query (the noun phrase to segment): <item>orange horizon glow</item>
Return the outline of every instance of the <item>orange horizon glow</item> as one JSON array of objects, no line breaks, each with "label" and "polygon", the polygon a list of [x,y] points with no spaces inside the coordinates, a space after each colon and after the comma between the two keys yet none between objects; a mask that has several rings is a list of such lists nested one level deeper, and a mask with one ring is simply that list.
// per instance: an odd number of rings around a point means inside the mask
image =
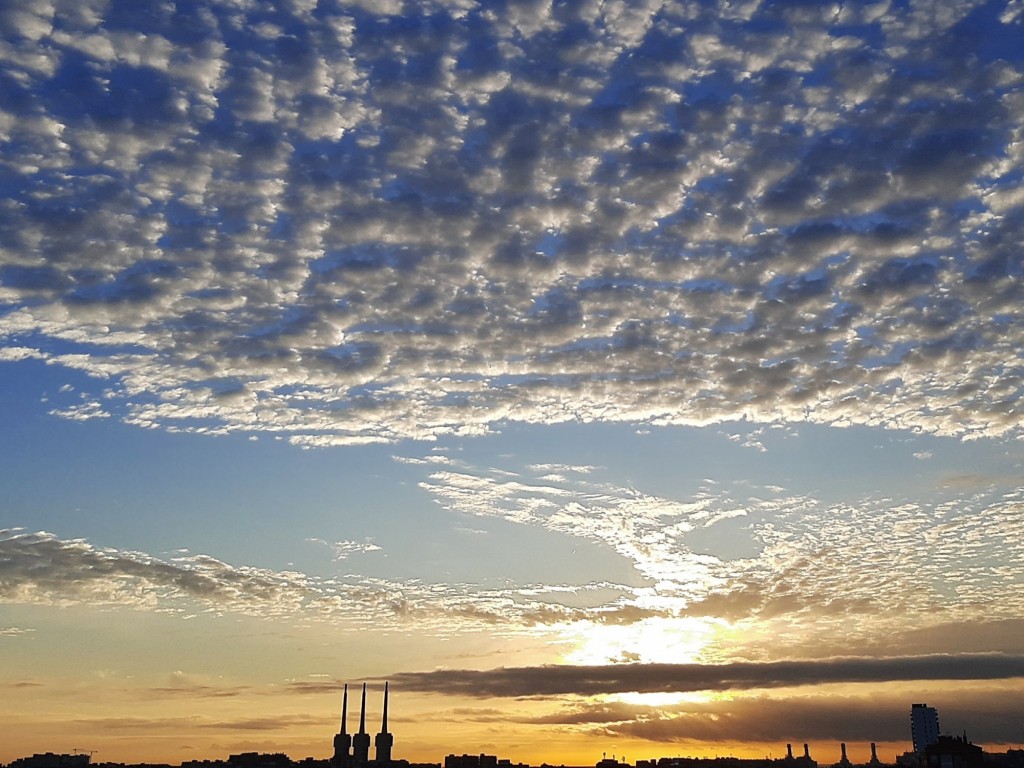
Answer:
[{"label": "orange horizon glow", "polygon": [[[451,754],[494,754],[500,759],[510,759],[513,764],[565,766],[593,766],[605,755],[634,766],[639,761],[674,757],[705,758],[778,759],[786,756],[786,743],[726,742],[715,744],[684,741],[658,744],[636,740],[611,739],[544,732],[525,742],[505,744],[505,739],[496,738],[490,742],[443,745],[440,740],[416,739],[403,746],[397,732],[393,759],[412,763],[443,764],[445,756]],[[245,752],[284,753],[295,762],[308,758],[323,760],[331,758],[333,733],[326,733],[319,737],[245,738],[218,739],[204,746],[181,746],[182,741],[193,742],[194,731],[155,736],[94,738],[87,733],[54,727],[41,729],[38,739],[26,732],[4,740],[0,763],[7,764],[18,758],[49,752],[64,754],[92,752],[92,764],[112,763],[177,765],[194,760],[226,760],[229,755]],[[822,766],[830,766],[840,759],[840,741],[810,743],[810,755]],[[879,757],[883,764],[893,764],[896,756],[910,749],[908,742],[875,742]],[[869,743],[847,742],[847,756],[855,764],[867,763],[871,755]],[[802,743],[792,743],[794,756],[802,755]],[[86,746],[61,746],[80,742]],[[1005,748],[1014,745],[995,745]]]},{"label": "orange horizon glow", "polygon": [[[293,760],[330,758],[339,722],[340,694],[316,694],[314,708],[308,696],[278,696],[264,690],[259,694],[218,695],[213,691],[175,701],[146,701],[141,693],[133,706],[123,706],[132,693],[121,688],[121,701],[94,690],[97,700],[92,706],[84,706],[88,693],[84,690],[69,690],[48,698],[45,706],[32,706],[33,693],[46,686],[23,686],[19,696],[24,706],[8,719],[9,734],[0,747],[0,763],[43,752],[70,754],[76,751],[93,752],[93,763],[155,763],[175,765],[192,760],[221,760],[241,752],[284,753]],[[791,738],[777,740],[741,739],[703,740],[681,736],[675,740],[658,741],[602,731],[600,724],[590,727],[542,723],[554,711],[565,710],[565,704],[542,700],[485,701],[399,692],[391,701],[388,730],[395,736],[394,759],[442,765],[447,754],[491,754],[514,763],[591,766],[606,755],[631,764],[667,757],[773,759],[785,757],[788,742],[798,757],[808,743],[811,757],[824,767],[839,762],[841,743],[846,742],[848,758],[857,765],[870,759],[870,740],[801,737],[801,724],[793,722]],[[887,765],[912,747],[908,740],[875,739],[879,759]],[[380,690],[369,694],[365,728],[371,735],[380,730]],[[643,702],[644,695],[624,695],[594,701],[594,705]],[[655,695],[645,700],[659,712],[659,700],[669,707],[686,698]],[[356,732],[358,704],[349,699],[348,733]],[[738,721],[734,729],[740,733],[746,725]],[[851,687],[836,692],[849,697]],[[789,694],[780,691],[780,706]]]}]

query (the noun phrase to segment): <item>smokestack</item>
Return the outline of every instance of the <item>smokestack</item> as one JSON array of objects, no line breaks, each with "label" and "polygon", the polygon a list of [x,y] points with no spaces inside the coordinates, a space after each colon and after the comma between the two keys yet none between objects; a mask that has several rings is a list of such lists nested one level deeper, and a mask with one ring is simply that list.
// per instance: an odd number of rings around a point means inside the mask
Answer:
[{"label": "smokestack", "polygon": [[376,761],[378,765],[385,765],[391,763],[391,750],[393,746],[393,735],[387,731],[388,699],[388,685],[386,681],[385,685],[383,711],[381,732],[377,735],[375,740],[376,754]]},{"label": "smokestack", "polygon": [[361,701],[360,718],[359,733],[365,733],[365,714],[366,692],[366,683],[363,684]]},{"label": "smokestack", "polygon": [[347,733],[346,727],[347,715],[347,684],[345,684],[343,692],[343,703],[340,727],[339,733],[334,738],[334,753],[333,762],[340,766],[348,763],[350,755],[349,753],[352,741],[351,737]]},{"label": "smokestack", "polygon": [[359,732],[353,738],[353,758],[356,763],[365,764],[369,762],[369,757],[370,737],[365,730],[366,685],[364,682],[363,686],[361,703]]},{"label": "smokestack", "polygon": [[804,753],[803,757],[809,760],[810,759],[809,748],[808,744],[804,742],[803,747]]},{"label": "smokestack", "polygon": [[792,760],[793,758],[792,745],[791,743],[787,743],[787,754],[786,759],[788,760]]},{"label": "smokestack", "polygon": [[345,683],[343,691],[343,706],[339,733],[347,735],[346,729],[347,727],[347,683]]}]

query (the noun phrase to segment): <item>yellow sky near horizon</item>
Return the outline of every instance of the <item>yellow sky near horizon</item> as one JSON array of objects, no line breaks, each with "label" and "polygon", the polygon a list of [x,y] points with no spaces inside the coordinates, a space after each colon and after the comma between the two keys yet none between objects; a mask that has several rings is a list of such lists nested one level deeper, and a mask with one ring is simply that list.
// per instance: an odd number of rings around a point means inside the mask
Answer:
[{"label": "yellow sky near horizon", "polygon": [[[491,754],[529,764],[592,765],[605,753],[630,761],[670,756],[783,757],[787,742],[742,739],[743,728],[755,728],[756,708],[790,710],[796,698],[813,707],[820,696],[824,705],[835,706],[837,697],[853,711],[880,704],[897,706],[906,739],[875,738],[883,763],[909,749],[909,705],[903,706],[908,690],[852,695],[820,690],[758,692],[694,709],[684,705],[637,704],[638,697],[616,697],[643,711],[642,721],[656,726],[662,718],[682,717],[699,726],[691,738],[680,725],[670,740],[610,732],[596,711],[614,708],[617,702],[611,697],[507,700],[443,697],[392,690],[388,727],[395,737],[394,757],[416,762],[441,763],[445,754]],[[330,757],[341,693],[289,694],[257,689],[235,694],[229,686],[154,697],[152,688],[125,685],[122,680],[59,691],[44,683],[20,688],[4,687],[9,707],[0,762],[43,751],[95,750],[95,762],[180,762],[193,759],[221,759],[242,751],[284,752],[294,759]],[[800,721],[792,720],[790,742],[798,755],[807,740],[813,757],[825,766],[838,760],[840,739],[802,737]],[[367,731],[373,735],[380,730],[380,690],[368,693]],[[870,755],[869,739],[847,739],[849,759],[865,763]],[[724,719],[723,729],[737,735],[702,740],[698,734]],[[349,698],[349,732],[357,731],[358,709]],[[983,695],[1009,695],[1004,687],[977,691]],[[591,717],[572,724],[572,715],[590,709]]]},{"label": "yellow sky near horizon", "polygon": [[[369,734],[379,731],[382,680],[393,674],[440,669],[526,668],[546,663],[580,663],[618,656],[622,636],[616,627],[585,640],[582,632],[525,634],[511,638],[481,632],[439,637],[414,633],[338,634],[336,627],[312,622],[290,626],[256,617],[198,617],[186,622],[173,615],[118,609],[96,612],[83,607],[12,606],[9,617],[38,626],[40,631],[4,639],[7,663],[0,675],[7,728],[0,749],[1,762],[41,751],[95,750],[95,761],[177,763],[192,759],[219,759],[241,751],[284,752],[294,759],[328,757],[338,728],[343,682],[349,682],[348,731],[358,730],[358,680],[370,678],[366,722]],[[883,761],[909,748],[909,704],[920,699],[945,707],[943,724],[970,727],[970,717],[1020,693],[1016,682],[911,682],[826,684],[721,692],[485,697],[410,691],[392,683],[389,720],[395,739],[394,756],[414,762],[441,762],[447,753],[485,753],[529,764],[592,765],[605,753],[632,761],[673,755],[759,757],[785,755],[785,740],[765,738],[767,732],[785,733],[797,752],[810,741],[812,756],[827,765],[838,759],[840,741],[846,740],[851,760],[867,761],[870,741],[876,741]],[[663,646],[673,629],[668,623],[663,634],[649,627],[653,662],[671,656]],[[127,643],[132,635],[151,638],[151,642]]]}]

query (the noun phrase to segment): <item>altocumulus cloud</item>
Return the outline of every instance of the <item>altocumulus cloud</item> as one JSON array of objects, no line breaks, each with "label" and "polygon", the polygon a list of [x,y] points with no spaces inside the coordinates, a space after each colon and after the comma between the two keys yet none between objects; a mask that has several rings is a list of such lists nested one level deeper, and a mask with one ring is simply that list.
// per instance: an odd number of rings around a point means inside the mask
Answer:
[{"label": "altocumulus cloud", "polygon": [[154,7],[123,0],[11,5],[0,12],[0,143],[5,193],[0,205],[0,360],[41,359],[103,379],[99,392],[69,393],[54,411],[74,419],[111,415],[141,426],[204,431],[272,431],[308,446],[480,433],[508,421],[619,420],[697,424],[740,418],[874,424],[965,436],[1020,434],[1021,242],[1024,238],[1022,19],[1016,5],[997,1],[821,4],[697,2],[507,4],[495,9],[457,0],[380,4],[186,1]]},{"label": "altocumulus cloud", "polygon": [[[1024,606],[1020,585],[1024,552],[1018,533],[1024,526],[1022,491],[993,488],[965,494],[951,490],[905,498],[866,495],[839,502],[772,488],[708,483],[684,500],[670,499],[603,481],[601,472],[567,471],[552,473],[543,465],[513,472],[501,467],[479,468],[453,458],[420,483],[449,511],[480,517],[494,517],[593,540],[609,546],[631,562],[647,583],[631,595],[632,605],[673,615],[743,624],[753,633],[757,624],[764,633],[733,640],[746,647],[738,656],[762,659],[766,648],[826,648],[845,642],[838,653],[905,632],[909,623],[918,628],[946,625],[941,635],[947,642],[984,626],[1017,620]],[[747,545],[742,557],[722,547],[722,537]]]},{"label": "altocumulus cloud", "polygon": [[[414,622],[420,631],[450,632],[453,626],[468,628],[505,624],[514,629],[574,620],[615,621],[619,611],[629,612],[626,606],[606,606],[596,610],[571,609],[538,600],[543,584],[483,591],[473,584],[429,584],[354,577],[325,579],[301,573],[227,564],[203,554],[162,559],[146,553],[96,547],[83,539],[64,540],[46,532],[28,532],[18,529],[0,529],[0,602],[58,605],[87,604],[184,613],[198,608],[206,612],[229,611],[264,617],[295,617],[332,622],[340,628],[359,632],[367,627],[396,628]],[[29,630],[10,629],[0,632],[12,636]],[[589,585],[598,592],[606,585]]]},{"label": "altocumulus cloud", "polygon": [[291,610],[314,595],[314,587],[299,574],[231,566],[206,556],[179,557],[167,562],[142,553],[97,548],[83,540],[62,540],[49,533],[27,533],[17,530],[0,530],[0,598],[6,602],[53,603],[87,602],[152,607],[167,599],[189,598],[209,605],[275,611]]}]

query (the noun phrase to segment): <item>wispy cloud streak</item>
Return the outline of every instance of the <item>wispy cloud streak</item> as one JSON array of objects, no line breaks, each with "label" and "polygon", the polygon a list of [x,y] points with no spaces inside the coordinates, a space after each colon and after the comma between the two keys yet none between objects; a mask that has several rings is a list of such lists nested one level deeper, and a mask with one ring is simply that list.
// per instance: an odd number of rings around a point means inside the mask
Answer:
[{"label": "wispy cloud streak", "polygon": [[[597,479],[604,473],[566,471],[555,477],[541,466],[516,472],[498,468],[478,468],[454,460],[420,484],[446,508],[459,514],[497,518],[594,540],[608,546],[633,563],[648,583],[631,596],[632,604],[671,615],[695,617],[747,627],[752,633],[750,652],[767,659],[764,648],[831,645],[840,635],[851,645],[905,630],[908,620],[922,627],[951,622],[969,624],[1015,619],[1024,606],[1019,584],[1024,576],[1024,547],[1014,532],[1024,525],[1021,491],[996,486],[966,494],[939,492],[909,500],[865,495],[842,502],[826,502],[808,495],[785,493],[782,489],[709,484],[682,498],[667,498]],[[743,543],[740,554],[730,553],[730,544]]]},{"label": "wispy cloud streak", "polygon": [[[601,606],[600,610],[576,609],[543,601],[536,596],[551,587],[535,584],[487,590],[473,584],[426,584],[416,579],[404,582],[355,576],[324,578],[301,573],[227,564],[205,554],[163,559],[144,553],[97,547],[82,539],[66,540],[49,533],[0,529],[0,602],[14,604],[72,605],[83,604],[189,614],[197,608],[206,613],[235,612],[269,618],[300,618],[330,622],[345,630],[356,632],[372,627],[382,631],[416,625],[419,631],[445,633],[500,626],[513,633],[537,626],[586,619],[614,623],[620,610],[630,613],[627,606]],[[608,585],[590,585],[597,592]]]}]

